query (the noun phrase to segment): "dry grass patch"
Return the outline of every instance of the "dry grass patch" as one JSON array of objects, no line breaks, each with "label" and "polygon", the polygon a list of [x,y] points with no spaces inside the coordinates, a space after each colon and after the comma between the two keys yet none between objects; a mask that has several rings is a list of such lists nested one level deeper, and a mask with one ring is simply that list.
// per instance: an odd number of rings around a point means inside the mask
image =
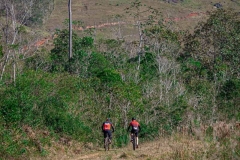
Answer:
[{"label": "dry grass patch", "polygon": [[[38,158],[34,157],[33,159],[42,159],[40,158],[55,160],[59,159],[66,160],[94,159],[99,160],[104,160],[108,159],[115,160],[119,159],[132,160],[136,159],[141,160],[171,160],[175,159],[194,160],[204,160],[227,159],[236,159],[240,158],[240,144],[239,133],[236,129],[230,137],[224,137],[221,141],[216,141],[212,138],[211,140],[205,140],[208,138],[205,137],[198,139],[196,137],[189,135],[182,135],[182,133],[176,133],[170,136],[166,137],[160,137],[153,141],[141,143],[141,138],[139,144],[139,148],[134,151],[130,142],[127,147],[121,148],[112,148],[107,152],[100,146],[92,144],[79,144],[78,142],[72,141],[66,144],[60,142],[52,142],[52,144],[49,148],[45,148],[49,154],[45,157]],[[91,145],[90,149],[87,145]]]}]

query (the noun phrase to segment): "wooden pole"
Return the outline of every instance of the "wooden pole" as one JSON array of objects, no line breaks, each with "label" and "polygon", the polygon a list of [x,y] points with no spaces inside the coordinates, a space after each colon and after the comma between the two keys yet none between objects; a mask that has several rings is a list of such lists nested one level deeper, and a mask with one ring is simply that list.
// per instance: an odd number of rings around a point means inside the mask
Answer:
[{"label": "wooden pole", "polygon": [[71,4],[71,0],[69,0],[68,6],[69,10],[69,60],[73,57],[72,52],[72,17]]}]

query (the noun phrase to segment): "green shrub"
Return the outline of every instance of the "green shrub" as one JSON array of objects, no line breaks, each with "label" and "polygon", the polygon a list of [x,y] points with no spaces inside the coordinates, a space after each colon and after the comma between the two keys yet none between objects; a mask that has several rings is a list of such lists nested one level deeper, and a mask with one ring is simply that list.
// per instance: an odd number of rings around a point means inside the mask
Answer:
[{"label": "green shrub", "polygon": [[[79,114],[72,114],[69,109],[67,102],[72,101],[72,103],[75,98],[73,92],[77,90],[71,90],[67,87],[61,91],[61,87],[56,87],[58,84],[53,84],[52,82],[55,78],[51,74],[31,71],[32,72],[27,72],[19,78],[15,88],[15,86],[8,87],[2,95],[1,99],[0,108],[0,114],[2,115],[4,122],[10,125],[19,126],[26,124],[37,127],[47,127],[51,130],[53,130],[57,133],[61,133],[73,136],[75,138],[83,140],[86,140],[87,134],[90,130],[89,128],[84,125]],[[67,78],[59,81],[59,86],[61,81],[65,81],[65,84],[71,85],[71,83],[66,83],[67,80],[71,81],[71,80]],[[73,79],[72,82],[74,84]]]}]

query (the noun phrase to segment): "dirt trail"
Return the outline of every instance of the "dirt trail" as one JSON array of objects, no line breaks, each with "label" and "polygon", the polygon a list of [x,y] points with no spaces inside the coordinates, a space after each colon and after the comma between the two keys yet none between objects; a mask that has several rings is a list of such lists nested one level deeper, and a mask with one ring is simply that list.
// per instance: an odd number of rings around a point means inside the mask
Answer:
[{"label": "dirt trail", "polygon": [[[220,155],[223,160],[225,156],[230,157],[234,155],[235,159],[239,158],[238,152],[239,148],[237,138],[240,137],[240,122],[226,123],[221,121],[213,124],[213,137],[206,136],[206,130],[202,128],[209,128],[209,126],[203,126],[200,128],[194,130],[195,136],[189,135],[186,133],[184,128],[178,132],[174,133],[170,136],[164,137],[161,136],[150,142],[142,143],[140,138],[139,148],[133,151],[131,143],[129,142],[128,146],[120,148],[112,148],[111,147],[109,151],[105,151],[103,147],[100,147],[93,144],[91,142],[82,144],[76,141],[69,141],[65,143],[58,141],[52,141],[52,145],[44,149],[50,153],[45,157],[34,157],[29,159],[32,160],[99,160],[116,160],[120,159],[129,160],[170,160],[174,159],[189,160],[194,160],[198,159],[205,160],[216,160]],[[215,141],[217,137],[220,138],[219,141]],[[229,153],[231,155],[224,155]],[[114,138],[113,143],[114,145]]]},{"label": "dirt trail", "polygon": [[120,159],[131,160],[136,159],[140,160],[155,159],[159,159],[157,160],[164,159],[171,159],[177,154],[187,154],[189,155],[204,151],[206,147],[202,141],[196,140],[190,138],[186,138],[175,136],[177,137],[166,138],[162,138],[158,140],[152,142],[144,143],[139,145],[139,148],[134,151],[133,152],[132,147],[130,143],[127,147],[117,149],[115,148],[110,149],[110,151],[104,152],[106,151],[102,148],[101,148],[84,153],[74,155],[66,157],[59,158],[59,157],[55,159],[70,160],[104,160],[108,159],[115,160]]}]

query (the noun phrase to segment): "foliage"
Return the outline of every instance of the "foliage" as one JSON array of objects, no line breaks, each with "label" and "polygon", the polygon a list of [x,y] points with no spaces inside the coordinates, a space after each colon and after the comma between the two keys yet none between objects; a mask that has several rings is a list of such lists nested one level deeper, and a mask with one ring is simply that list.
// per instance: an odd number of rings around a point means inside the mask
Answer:
[{"label": "foliage", "polygon": [[92,76],[97,76],[95,75],[101,74],[99,73],[104,71],[102,70],[109,69],[113,68],[111,64],[110,65],[110,61],[107,60],[103,54],[94,52],[95,53],[92,53],[90,58],[89,61],[89,72],[90,72]]},{"label": "foliage", "polygon": [[[102,144],[101,124],[106,117],[110,117],[116,129],[114,136],[114,143],[118,148],[125,145],[129,142],[126,130],[132,117],[136,117],[142,127],[140,138],[144,140],[151,140],[158,136],[160,131],[164,130],[167,134],[171,134],[178,125],[192,121],[199,125],[203,120],[209,121],[223,118],[240,119],[239,108],[240,87],[239,76],[239,20],[234,13],[218,10],[212,14],[208,20],[198,26],[193,34],[182,35],[168,29],[161,23],[153,23],[151,17],[146,21],[140,24],[140,32],[144,38],[143,52],[136,54],[138,41],[134,41],[130,45],[124,41],[112,39],[102,39],[97,42],[91,37],[81,37],[73,31],[73,58],[69,59],[68,52],[69,33],[67,29],[55,31],[54,47],[49,54],[41,50],[39,53],[26,60],[24,70],[17,76],[16,83],[0,83],[0,130],[1,141],[5,142],[0,148],[0,153],[9,156],[25,155],[29,154],[26,148],[29,146],[37,148],[36,144],[23,129],[23,126],[28,126],[35,130],[46,130],[51,132],[50,138],[67,136],[80,142],[90,142]],[[131,7],[138,11],[133,15],[137,17],[141,14],[140,9],[141,3],[136,0]],[[17,143],[17,136],[24,140]],[[181,44],[185,46],[179,55]],[[181,70],[177,62],[176,57],[181,65]],[[16,49],[18,44],[10,46]],[[180,36],[185,36],[182,42]],[[41,144],[47,144],[42,139]],[[41,136],[34,139],[41,139]],[[14,134],[16,130],[18,135]]]},{"label": "foliage", "polygon": [[[223,114],[227,110],[235,110],[232,112],[238,112],[240,109],[233,107],[237,105],[238,98],[231,99],[233,97],[239,97],[239,93],[235,91],[236,89],[238,78],[240,59],[239,53],[240,33],[240,22],[237,13],[220,9],[211,14],[210,18],[204,23],[200,23],[193,34],[187,35],[184,41],[185,45],[184,50],[180,55],[178,59],[181,63],[184,80],[189,92],[193,93],[201,97],[202,100],[200,105],[208,106],[206,110],[210,110],[213,115],[216,109],[211,107],[218,105],[222,107],[218,108]],[[231,113],[231,117],[235,117],[237,116]],[[228,90],[234,93],[229,94]],[[224,98],[224,104],[221,98]],[[226,87],[230,87],[227,90]],[[220,117],[216,115],[216,117]]]},{"label": "foliage", "polygon": [[157,69],[157,65],[155,61],[156,60],[156,56],[152,53],[146,52],[143,58],[142,59],[140,65],[141,63],[141,73],[140,73],[142,77],[142,79],[145,79],[150,80],[155,77],[157,77],[158,73]]},{"label": "foliage", "polygon": [[240,104],[239,98],[240,96],[240,80],[238,79],[230,79],[226,81],[225,82],[222,86],[221,85],[220,91],[217,97],[218,101],[219,101],[218,106],[218,108],[219,110],[230,118],[233,117],[238,120],[240,120],[240,108],[238,107]]},{"label": "foliage", "polygon": [[[213,75],[217,74],[218,77],[223,76],[224,73],[231,77],[236,76],[239,71],[239,53],[238,55],[239,47],[239,29],[239,21],[237,18],[237,13],[234,13],[222,10],[219,10],[213,13],[206,23],[203,23],[198,26],[193,34],[186,37],[185,42],[185,52],[181,54],[179,58],[184,64],[185,70],[194,71],[191,75],[195,75],[191,78],[199,77],[199,78],[207,76],[208,80],[213,80]],[[227,71],[232,70],[231,73]]]},{"label": "foliage", "polygon": [[51,62],[50,58],[49,53],[46,49],[42,49],[38,51],[36,51],[36,53],[34,55],[28,58],[24,61],[24,66],[23,68],[27,70],[33,70],[37,71],[38,70],[42,70],[48,72],[51,70]]},{"label": "foliage", "polygon": [[[19,78],[17,82],[16,87],[12,86],[5,90],[1,95],[1,106],[0,110],[3,117],[4,122],[10,126],[20,127],[24,124],[26,124],[33,127],[46,126],[49,130],[53,130],[57,133],[63,133],[71,136],[77,139],[79,138],[83,139],[86,138],[89,129],[81,122],[79,114],[73,114],[69,111],[69,107],[66,103],[74,102],[74,97],[70,97],[72,93],[77,91],[69,90],[65,90],[62,92],[60,87],[57,87],[58,83],[53,83],[54,78],[53,75],[36,72],[27,72]],[[61,83],[60,79],[57,80]],[[79,135],[83,135],[80,138]],[[65,94],[68,93],[68,95]]]},{"label": "foliage", "polygon": [[80,38],[77,34],[73,32],[72,38],[73,40],[73,58],[69,60],[68,53],[68,41],[69,33],[67,29],[63,29],[65,30],[56,30],[56,32],[57,38],[54,39],[54,43],[55,47],[51,50],[51,54],[50,55],[52,62],[52,71],[63,72],[68,72],[77,74],[81,74],[82,77],[86,76],[86,71],[85,73],[87,63],[88,55],[89,55],[88,50],[92,48],[93,46],[93,39],[90,37],[86,37]]},{"label": "foliage", "polygon": [[[13,1],[8,1],[8,3],[5,3],[5,5],[11,4],[11,7],[13,7],[15,13],[13,14],[16,14],[15,17],[17,20],[17,21],[22,23],[27,26],[31,26],[44,24],[43,23],[44,19],[50,15],[54,8],[54,0],[25,0],[23,1],[15,0]],[[7,10],[11,10],[7,7],[1,7],[2,11],[1,15],[4,16],[7,14]]]},{"label": "foliage", "polygon": [[[32,5],[32,14],[31,14],[27,16],[25,21],[25,25],[30,26],[38,25],[42,25],[46,17],[48,17],[52,12],[54,8],[54,2],[55,4],[54,0],[39,0],[35,1]],[[19,7],[23,7],[22,5]]]},{"label": "foliage", "polygon": [[103,70],[97,74],[97,77],[101,79],[100,80],[108,85],[111,85],[113,83],[121,83],[121,78],[119,74],[119,73],[116,72],[116,71],[108,69],[105,69]]}]

